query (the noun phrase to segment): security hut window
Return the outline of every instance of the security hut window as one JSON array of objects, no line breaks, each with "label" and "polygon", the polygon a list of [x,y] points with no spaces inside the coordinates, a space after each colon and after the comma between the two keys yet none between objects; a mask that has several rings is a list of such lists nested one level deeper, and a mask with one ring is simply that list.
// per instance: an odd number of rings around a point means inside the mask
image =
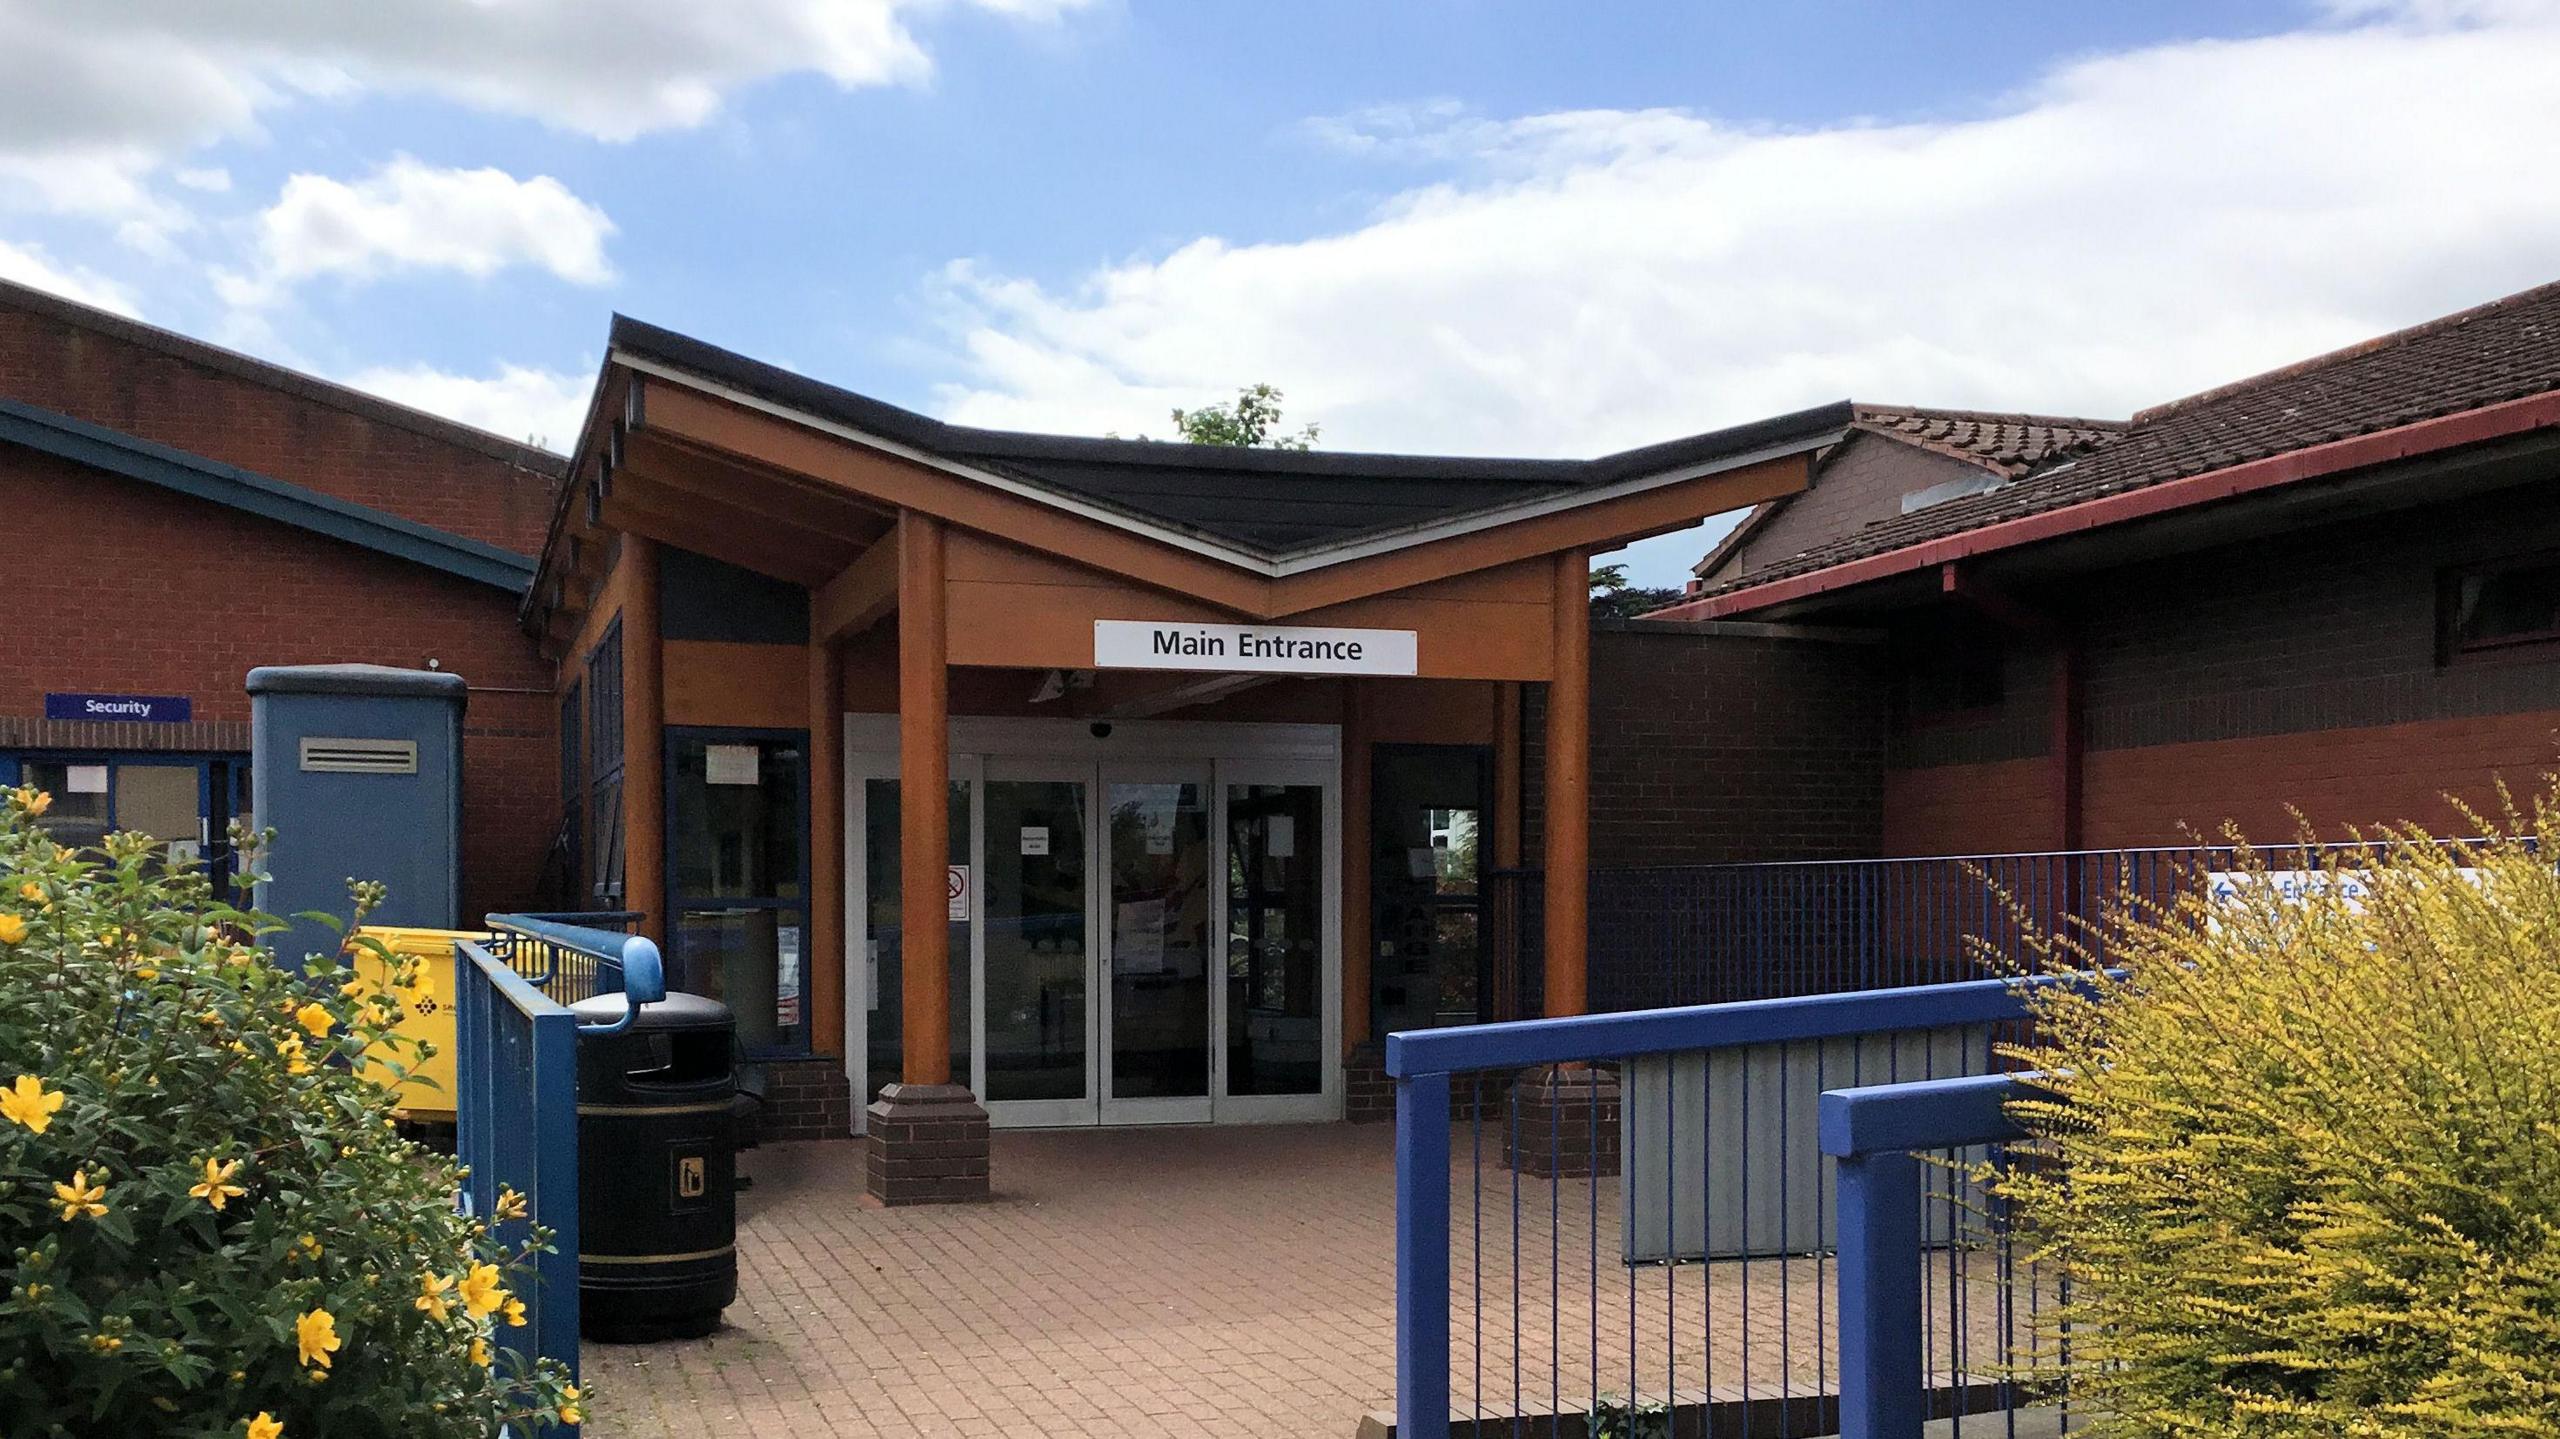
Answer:
[{"label": "security hut window", "polygon": [[2560,640],[2560,555],[2544,555],[2455,571],[2445,577],[2441,600],[2444,647],[2449,654],[2478,652]]}]

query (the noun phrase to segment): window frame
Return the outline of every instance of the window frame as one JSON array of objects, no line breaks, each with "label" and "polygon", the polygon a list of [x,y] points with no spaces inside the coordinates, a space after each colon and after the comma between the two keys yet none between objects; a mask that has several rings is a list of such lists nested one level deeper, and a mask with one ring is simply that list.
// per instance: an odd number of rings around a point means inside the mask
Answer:
[{"label": "window frame", "polygon": [[2492,662],[2505,657],[2546,657],[2538,651],[2560,644],[2560,623],[2542,630],[2466,641],[2458,633],[2462,586],[2467,580],[2486,579],[2523,570],[2560,568],[2560,550],[2548,548],[2447,567],[2438,572],[2436,615],[2437,656],[2439,665],[2474,662]]},{"label": "window frame", "polygon": [[813,750],[809,731],[795,728],[691,725],[662,725],[659,762],[663,795],[672,797],[677,783],[676,760],[680,740],[798,744],[802,754],[799,779],[801,821],[797,830],[800,898],[742,898],[705,896],[678,888],[673,803],[666,804],[662,821],[661,860],[666,932],[672,950],[679,916],[689,909],[756,909],[798,916],[802,948],[801,1020],[797,1042],[791,1045],[746,1047],[749,1059],[805,1058],[814,1055],[815,1015],[810,1003],[814,951],[809,943],[809,927],[814,903],[811,840]]}]

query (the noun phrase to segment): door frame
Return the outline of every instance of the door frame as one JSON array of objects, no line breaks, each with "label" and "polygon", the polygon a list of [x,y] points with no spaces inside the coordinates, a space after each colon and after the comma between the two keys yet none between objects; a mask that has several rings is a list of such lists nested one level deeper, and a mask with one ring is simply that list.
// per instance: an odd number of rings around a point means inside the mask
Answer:
[{"label": "door frame", "polygon": [[[1101,885],[1088,910],[1103,939],[1090,982],[1103,995],[1102,1026],[1090,1042],[1101,1059],[1100,1123],[1111,1126],[1163,1123],[1208,1123],[1214,1119],[1213,1101],[1218,1088],[1216,972],[1223,968],[1223,847],[1216,796],[1219,787],[1213,760],[1117,757],[1097,763],[1097,803],[1090,821],[1099,842],[1091,851],[1100,859]],[[1201,792],[1204,899],[1202,963],[1203,1023],[1199,1037],[1204,1065],[1203,1091],[1197,1096],[1118,1097],[1112,1090],[1119,1014],[1109,994],[1116,977],[1116,927],[1102,918],[1112,903],[1109,872],[1109,795],[1115,785],[1197,785]]]},{"label": "door frame", "polygon": [[[1104,865],[1094,848],[1095,812],[1101,802],[1091,764],[1048,756],[973,755],[953,758],[955,776],[965,758],[973,770],[970,856],[974,874],[971,889],[971,1089],[997,1127],[1059,1127],[1095,1124],[1103,1076],[1099,1035],[1104,1003],[1095,981],[1095,956],[1100,945],[1100,897],[1107,882]],[[988,1048],[986,1033],[986,926],[984,919],[992,832],[985,821],[988,784],[1003,782],[1077,783],[1087,791],[1080,838],[1085,853],[1084,892],[1084,1093],[1078,1098],[1041,1100],[991,1100],[987,1098]]]},{"label": "door frame", "polygon": [[[1305,759],[1251,756],[1222,761],[1215,767],[1213,819],[1216,880],[1213,899],[1215,956],[1212,1007],[1212,1095],[1215,1121],[1221,1123],[1304,1123],[1340,1118],[1342,1101],[1342,878],[1348,854],[1343,840],[1339,764]],[[1320,888],[1319,1041],[1323,1057],[1319,1089],[1312,1094],[1240,1095],[1230,1093],[1226,1045],[1232,989],[1225,976],[1229,962],[1229,789],[1242,785],[1317,786],[1322,794],[1320,845],[1324,846]]]},{"label": "door frame", "polygon": [[[971,883],[969,1037],[971,1091],[984,1096],[984,966],[985,784],[988,776],[1082,778],[1090,785],[1087,884],[1087,1097],[1069,1101],[1018,1101],[987,1106],[996,1126],[1320,1122],[1342,1113],[1341,873],[1346,853],[1341,814],[1340,727],[1323,724],[959,716],[949,722],[950,778],[969,783]],[[1104,837],[1107,773],[1195,765],[1209,791],[1210,848],[1210,1094],[1205,1106],[1187,1099],[1122,1101],[1106,1113],[1107,1055],[1103,906],[1109,881]],[[1226,785],[1271,782],[1318,784],[1324,789],[1325,872],[1321,1091],[1313,1096],[1225,1096]],[[854,1131],[866,1126],[871,975],[867,959],[866,780],[898,778],[898,716],[852,713],[844,715],[844,935],[845,1070],[855,1093]]]},{"label": "door frame", "polygon": [[239,785],[251,766],[249,753],[232,751],[120,749],[86,749],[34,746],[0,751],[0,786],[14,787],[22,783],[26,764],[102,765],[108,768],[108,830],[116,830],[114,768],[132,765],[173,768],[194,767],[197,781],[197,817],[196,852],[219,900],[233,898],[228,884],[238,864],[228,840],[227,825],[241,813]]}]

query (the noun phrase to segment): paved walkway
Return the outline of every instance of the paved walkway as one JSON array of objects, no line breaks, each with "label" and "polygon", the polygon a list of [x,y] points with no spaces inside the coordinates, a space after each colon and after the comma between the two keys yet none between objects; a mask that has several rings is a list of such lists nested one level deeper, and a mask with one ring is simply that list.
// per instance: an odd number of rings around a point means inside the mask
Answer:
[{"label": "paved walkway", "polygon": [[[588,1345],[584,1360],[598,1398],[588,1433],[599,1436],[843,1436],[1209,1435],[1349,1439],[1361,1413],[1391,1406],[1393,1390],[1392,1136],[1384,1125],[999,1133],[993,1158],[998,1200],[987,1205],[883,1210],[863,1204],[857,1144],[769,1146],[742,1157],[756,1184],[741,1200],[741,1293],[724,1329],[707,1340],[642,1347]],[[1593,1279],[1590,1186],[1537,1182],[1521,1239],[1525,1398],[1627,1391],[1623,1340],[1631,1308],[1647,1354],[1636,1388],[1655,1392],[1675,1365],[1682,1389],[1736,1387],[1748,1357],[1755,1393],[1802,1392],[1833,1377],[1812,1260],[1632,1270],[1606,1260],[1616,1250],[1616,1183],[1605,1180],[1597,1197],[1601,1262]],[[1504,1196],[1498,1233],[1486,1235],[1482,1382],[1486,1407],[1508,1409],[1512,1384],[1508,1173],[1486,1173]],[[1477,1381],[1473,1238],[1457,1237],[1454,1365],[1463,1404]],[[1588,1355],[1595,1296],[1604,1332],[1621,1336],[1594,1385]],[[1548,1252],[1565,1253],[1568,1280],[1551,1340]],[[1550,1200],[1561,1219],[1553,1241],[1544,1227]]]}]

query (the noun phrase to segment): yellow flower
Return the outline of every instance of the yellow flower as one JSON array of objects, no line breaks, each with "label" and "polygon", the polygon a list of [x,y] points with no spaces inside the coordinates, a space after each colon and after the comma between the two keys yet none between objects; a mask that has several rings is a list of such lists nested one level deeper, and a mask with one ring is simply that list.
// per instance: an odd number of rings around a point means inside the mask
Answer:
[{"label": "yellow flower", "polygon": [[521,1220],[528,1216],[528,1205],[524,1195],[510,1186],[502,1186],[493,1208],[494,1217],[501,1221]]},{"label": "yellow flower", "polygon": [[334,1018],[324,1006],[315,1000],[299,1008],[295,1013],[296,1020],[315,1037],[325,1036],[335,1023]]},{"label": "yellow flower", "polygon": [[581,1397],[579,1388],[573,1384],[564,1388],[563,1401],[557,1411],[562,1423],[573,1425],[583,1423],[583,1413],[578,1401]]},{"label": "yellow flower", "polygon": [[284,1423],[275,1419],[268,1411],[261,1411],[247,1422],[244,1439],[281,1439],[285,1429]]},{"label": "yellow flower", "polygon": [[40,790],[31,785],[23,785],[11,792],[11,797],[18,806],[31,816],[41,816],[49,810],[53,798],[49,792]]},{"label": "yellow flower", "polygon": [[36,881],[30,880],[22,883],[20,887],[20,893],[23,898],[32,902],[41,901],[44,897],[43,889]]},{"label": "yellow flower", "polygon": [[500,1283],[500,1271],[495,1264],[472,1264],[459,1284],[457,1292],[470,1316],[476,1319],[498,1311],[510,1297]]},{"label": "yellow flower", "polygon": [[67,1097],[61,1092],[46,1090],[42,1080],[34,1076],[20,1074],[10,1089],[0,1092],[0,1117],[23,1126],[37,1134],[45,1133],[51,1122],[51,1117],[63,1107]]},{"label": "yellow flower", "polygon": [[429,1272],[421,1277],[421,1293],[413,1302],[414,1307],[438,1321],[446,1320],[450,1313],[450,1292],[454,1282],[452,1278]]},{"label": "yellow flower", "polygon": [[523,1327],[527,1322],[527,1312],[523,1303],[519,1298],[509,1297],[503,1307],[503,1314],[510,1327]]},{"label": "yellow flower", "polygon": [[307,1366],[315,1365],[324,1370],[332,1366],[331,1354],[341,1348],[341,1341],[336,1332],[334,1316],[324,1308],[317,1308],[300,1315],[295,1326],[300,1362]]},{"label": "yellow flower", "polygon": [[217,1212],[224,1209],[229,1199],[244,1195],[246,1189],[230,1182],[241,1166],[240,1160],[218,1161],[209,1157],[201,1160],[203,1180],[188,1191],[190,1196],[203,1199]]},{"label": "yellow flower", "polygon": [[145,982],[155,981],[159,974],[155,966],[143,965],[136,968],[135,973],[136,977]]},{"label": "yellow flower", "polygon": [[63,1222],[72,1222],[84,1217],[94,1219],[105,1216],[109,1211],[102,1199],[106,1191],[103,1184],[89,1185],[85,1166],[76,1170],[69,1183],[56,1183],[54,1187],[55,1201],[61,1206]]},{"label": "yellow flower", "polygon": [[306,1252],[310,1258],[318,1259],[322,1254],[324,1249],[315,1234],[305,1233],[298,1238],[296,1247]]},{"label": "yellow flower", "polygon": [[15,912],[0,912],[0,944],[16,945],[25,939],[28,929],[25,919]]},{"label": "yellow flower", "polygon": [[472,1363],[483,1368],[488,1367],[491,1361],[491,1353],[485,1341],[476,1336],[470,1341],[469,1356]]},{"label": "yellow flower", "polygon": [[288,1035],[276,1043],[276,1050],[279,1057],[285,1060],[289,1074],[300,1075],[309,1073],[312,1067],[306,1057],[304,1044],[300,1036]]}]

